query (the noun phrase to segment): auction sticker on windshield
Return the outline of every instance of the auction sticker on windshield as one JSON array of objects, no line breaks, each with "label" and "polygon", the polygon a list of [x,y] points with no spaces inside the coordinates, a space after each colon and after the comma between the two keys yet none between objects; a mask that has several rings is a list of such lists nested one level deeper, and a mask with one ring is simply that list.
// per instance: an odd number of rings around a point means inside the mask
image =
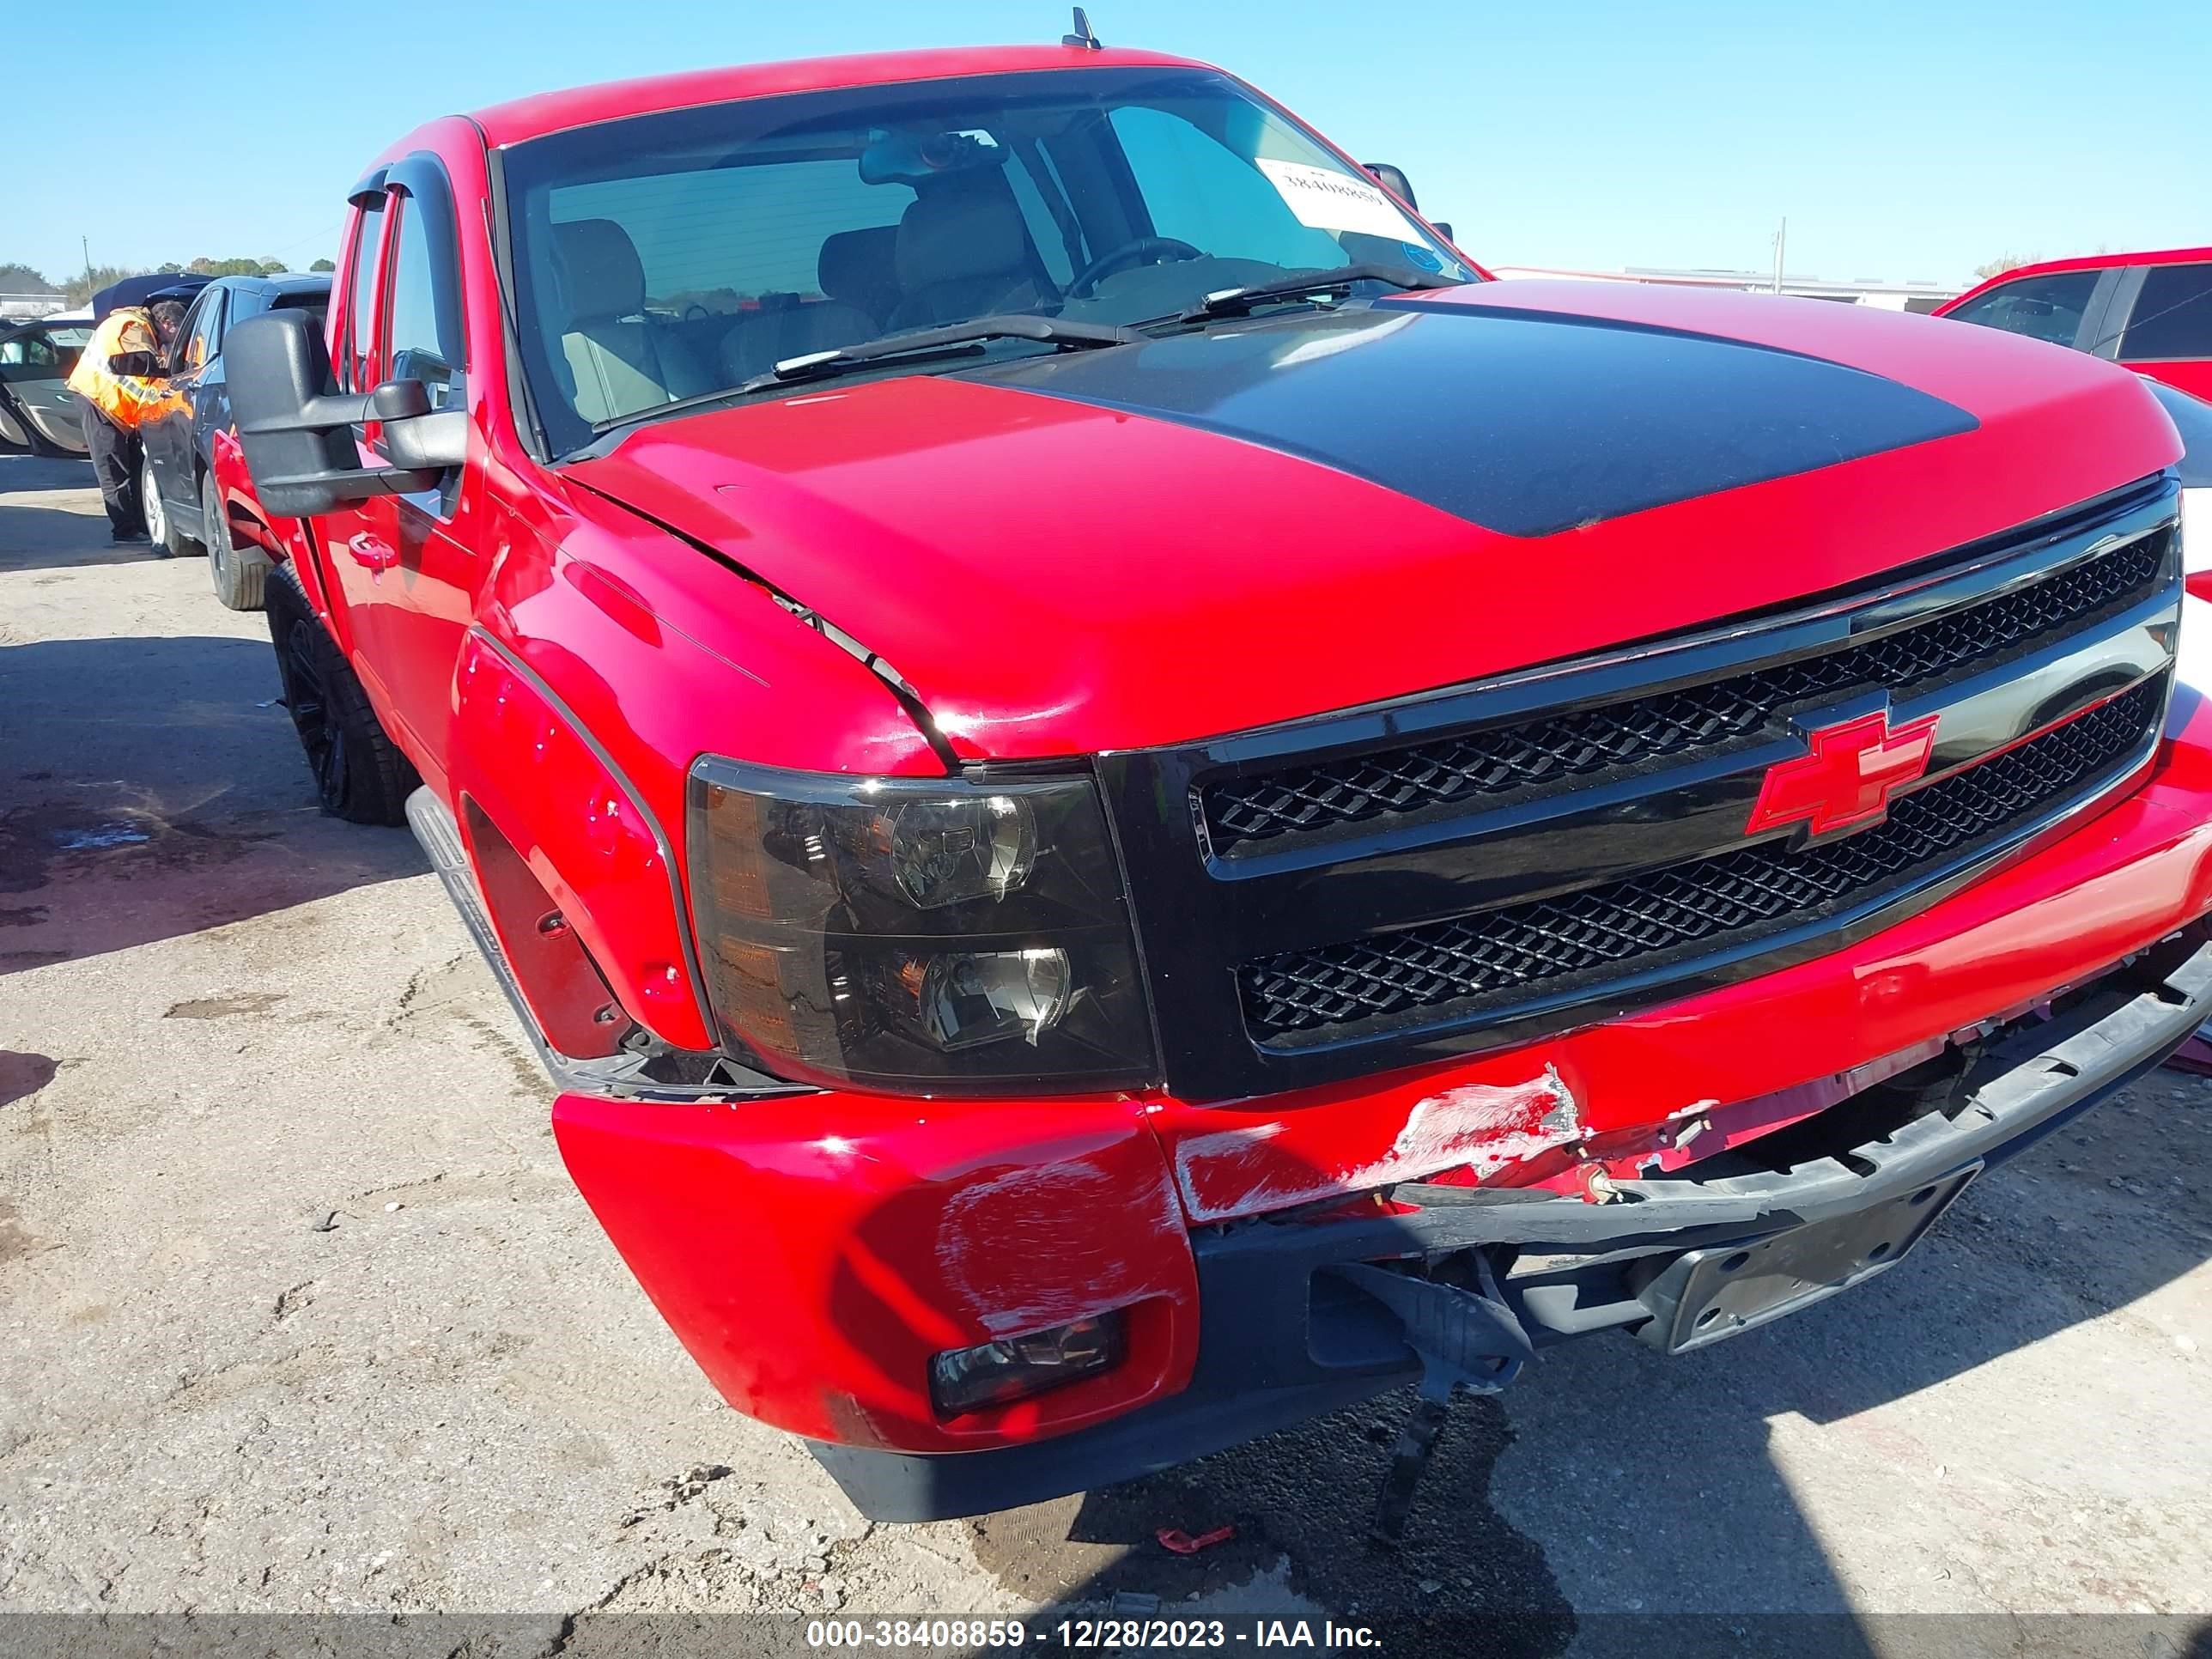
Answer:
[{"label": "auction sticker on windshield", "polygon": [[1307,164],[1261,157],[1255,160],[1302,224],[1319,229],[1371,234],[1401,241],[1411,228],[1407,218],[1379,188],[1337,170]]}]

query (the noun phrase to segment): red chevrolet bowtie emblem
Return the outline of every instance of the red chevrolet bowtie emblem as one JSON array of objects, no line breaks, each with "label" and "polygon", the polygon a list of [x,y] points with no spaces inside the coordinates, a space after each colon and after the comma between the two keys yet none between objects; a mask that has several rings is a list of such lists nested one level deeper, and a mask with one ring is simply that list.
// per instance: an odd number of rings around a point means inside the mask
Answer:
[{"label": "red chevrolet bowtie emblem", "polygon": [[1938,716],[1930,715],[1892,729],[1886,710],[1810,732],[1808,755],[1777,764],[1768,770],[1746,830],[1750,835],[1808,819],[1814,836],[1884,817],[1891,795],[1924,775],[1932,753]]}]

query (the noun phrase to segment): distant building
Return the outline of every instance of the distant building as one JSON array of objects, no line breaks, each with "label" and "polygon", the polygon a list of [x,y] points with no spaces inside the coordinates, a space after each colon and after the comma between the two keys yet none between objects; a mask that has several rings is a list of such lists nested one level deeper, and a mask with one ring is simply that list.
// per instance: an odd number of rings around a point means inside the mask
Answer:
[{"label": "distant building", "polygon": [[35,319],[64,309],[68,303],[65,296],[59,293],[0,293],[0,319],[15,320]]},{"label": "distant building", "polygon": [[[1784,274],[1779,290],[1783,295],[1925,313],[1963,291],[1960,288],[1923,280],[1897,282],[1877,278],[1832,281]],[[1656,284],[1765,293],[1776,291],[1773,274],[1740,270],[1628,267],[1618,271],[1599,271],[1508,265],[1486,267],[1502,279],[1546,277]]]}]

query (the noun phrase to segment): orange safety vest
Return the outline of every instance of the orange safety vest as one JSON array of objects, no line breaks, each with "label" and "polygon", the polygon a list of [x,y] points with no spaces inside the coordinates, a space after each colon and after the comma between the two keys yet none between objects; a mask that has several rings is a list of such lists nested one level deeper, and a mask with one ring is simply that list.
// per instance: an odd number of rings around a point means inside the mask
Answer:
[{"label": "orange safety vest", "polygon": [[113,374],[107,365],[113,356],[133,351],[159,351],[158,339],[147,313],[138,307],[119,307],[99,324],[67,381],[69,389],[88,398],[115,423],[127,429],[136,428],[149,406],[162,398],[161,386],[141,379]]}]

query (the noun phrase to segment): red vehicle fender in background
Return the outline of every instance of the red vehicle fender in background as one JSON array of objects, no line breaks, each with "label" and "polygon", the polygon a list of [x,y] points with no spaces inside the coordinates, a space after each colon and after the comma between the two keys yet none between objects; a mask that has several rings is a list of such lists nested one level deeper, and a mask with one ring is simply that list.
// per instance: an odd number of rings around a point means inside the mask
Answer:
[{"label": "red vehicle fender in background", "polygon": [[220,500],[226,509],[234,543],[255,547],[280,561],[289,556],[289,541],[296,530],[296,520],[275,521],[263,508],[254,491],[243,455],[241,443],[234,428],[215,431],[211,440],[211,471]]},{"label": "red vehicle fender in background", "polygon": [[[1176,1198],[1140,1103],[1126,1097],[951,1103],[833,1094],[702,1105],[642,1105],[563,1094],[553,1109],[556,1139],[574,1180],[639,1282],[714,1385],[735,1407],[795,1433],[866,1446],[947,1452],[1066,1432],[1186,1387],[1198,1346],[1196,1272]],[[1113,1370],[1030,1399],[940,1421],[928,1400],[928,1361],[936,1353],[1053,1326],[1112,1308],[1125,1310],[1127,1355]]]}]

